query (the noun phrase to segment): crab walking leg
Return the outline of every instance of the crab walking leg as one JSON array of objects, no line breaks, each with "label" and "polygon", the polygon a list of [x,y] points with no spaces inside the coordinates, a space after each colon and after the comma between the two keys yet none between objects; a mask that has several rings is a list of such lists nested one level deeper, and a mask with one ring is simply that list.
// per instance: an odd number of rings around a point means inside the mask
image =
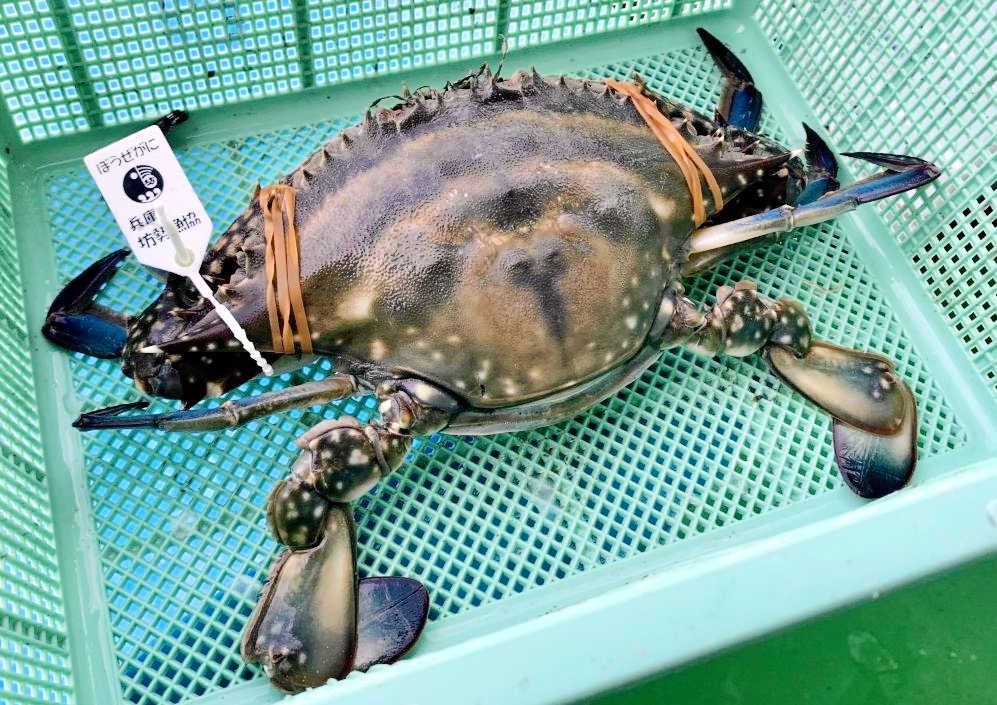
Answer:
[{"label": "crab walking leg", "polygon": [[672,320],[663,337],[663,347],[682,345],[698,353],[713,355],[721,353],[740,357],[761,351],[777,374],[833,417],[836,460],[844,480],[855,492],[865,497],[879,497],[903,486],[910,478],[916,458],[916,408],[912,393],[896,373],[890,361],[881,356],[813,340],[808,317],[799,303],[790,299],[772,300],[759,295],[754,284],[743,280],[732,287],[719,287],[714,307],[702,314],[676,287],[666,293],[675,306]]},{"label": "crab walking leg", "polygon": [[855,209],[860,205],[919,187],[932,181],[940,175],[940,170],[929,162],[910,156],[857,152],[847,154],[887,168],[886,170],[843,189],[828,193],[804,205],[796,207],[786,205],[751,216],[697,230],[690,237],[690,255],[716,250],[759,237],[825,221]]},{"label": "crab walking leg", "polygon": [[138,402],[114,406],[82,414],[72,425],[82,430],[97,430],[111,428],[154,428],[170,431],[213,431],[238,426],[254,419],[297,408],[326,403],[333,400],[345,398],[357,393],[359,386],[357,379],[351,375],[332,375],[323,379],[244,399],[229,401],[216,408],[191,410],[160,414],[147,414],[123,417],[121,412],[148,407],[148,402]]}]

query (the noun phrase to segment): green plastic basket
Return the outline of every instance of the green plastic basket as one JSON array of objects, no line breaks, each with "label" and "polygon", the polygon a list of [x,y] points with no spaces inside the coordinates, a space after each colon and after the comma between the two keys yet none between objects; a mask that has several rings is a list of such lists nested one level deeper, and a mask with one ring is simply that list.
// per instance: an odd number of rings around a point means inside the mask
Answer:
[{"label": "green plastic basket", "polygon": [[[271,182],[357,116],[374,97],[396,93],[400,83],[442,85],[509,47],[505,71],[534,64],[543,71],[624,77],[635,68],[657,89],[709,112],[719,96],[719,75],[692,30],[702,24],[731,45],[751,69],[766,98],[763,130],[786,143],[802,143],[801,119],[822,125],[834,148],[910,153],[939,163],[946,171],[936,183],[749,252],[692,282],[691,296],[705,302],[718,285],[749,277],[767,294],[796,297],[807,307],[821,338],[889,355],[915,390],[920,406],[919,465],[912,487],[875,503],[863,502],[843,488],[835,472],[827,417],[780,384],[760,362],[667,354],[635,383],[582,416],[539,431],[471,439],[434,436],[416,444],[405,467],[356,504],[362,573],[416,576],[431,589],[431,623],[408,659],[298,696],[301,703],[347,700],[374,703],[542,703],[574,699],[664,669],[997,548],[997,74],[997,10],[990,0],[788,2],[735,0],[134,0],[6,0],[0,3],[0,364],[0,703],[264,703],[281,697],[237,653],[239,636],[275,548],[261,512],[268,488],[289,469],[295,435],[324,416],[375,414],[373,400],[362,398],[255,422],[233,432],[187,435],[138,431],[80,436],[69,427],[79,410],[139,398],[115,363],[58,352],[38,334],[47,306],[66,280],[122,239],[79,157],[180,106],[194,114],[170,139],[217,227],[229,223],[257,182]],[[104,290],[101,301],[126,312],[140,311],[159,286],[149,273],[129,264]],[[328,374],[328,363],[250,385],[240,395]],[[865,176],[862,165],[845,159],[843,181]]]}]

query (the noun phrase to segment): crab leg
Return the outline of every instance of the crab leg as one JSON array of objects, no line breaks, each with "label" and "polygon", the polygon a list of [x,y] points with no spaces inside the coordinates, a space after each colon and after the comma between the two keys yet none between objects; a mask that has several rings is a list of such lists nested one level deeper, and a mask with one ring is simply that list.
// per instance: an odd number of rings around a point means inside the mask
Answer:
[{"label": "crab leg", "polygon": [[676,288],[666,294],[674,303],[675,313],[663,339],[663,347],[683,345],[697,352],[710,355],[722,353],[740,357],[761,351],[777,375],[833,417],[835,456],[842,478],[851,489],[863,497],[879,497],[900,488],[910,479],[916,458],[917,414],[913,395],[887,358],[812,339],[809,319],[799,303],[789,299],[774,301],[759,295],[753,283],[744,281],[718,289],[715,305],[704,315]]},{"label": "crab leg", "polygon": [[124,411],[148,407],[148,402],[135,402],[84,413],[73,423],[74,427],[83,430],[96,430],[112,428],[153,428],[170,431],[212,431],[238,426],[254,419],[295,408],[305,407],[347,397],[357,393],[359,384],[353,375],[332,375],[321,380],[293,386],[245,399],[229,401],[216,408],[190,410],[159,414],[148,414],[132,416],[120,416]]},{"label": "crab leg", "polygon": [[887,168],[886,170],[843,189],[830,192],[810,202],[795,208],[787,205],[751,216],[697,230],[690,238],[689,254],[694,254],[728,247],[734,244],[766,235],[825,221],[855,209],[860,205],[922,186],[936,179],[941,173],[937,167],[926,161],[911,156],[859,152],[844,155],[862,159]]}]

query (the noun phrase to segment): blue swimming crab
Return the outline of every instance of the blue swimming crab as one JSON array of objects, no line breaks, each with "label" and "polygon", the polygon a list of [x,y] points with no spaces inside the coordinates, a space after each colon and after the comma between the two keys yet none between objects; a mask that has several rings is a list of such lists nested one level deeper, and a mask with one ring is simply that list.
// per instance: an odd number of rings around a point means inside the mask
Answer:
[{"label": "blue swimming crab", "polygon": [[[800,303],[766,297],[748,280],[720,287],[713,305],[702,309],[684,295],[682,280],[769,236],[834,217],[859,205],[924,185],[940,175],[936,166],[914,157],[877,153],[850,154],[884,167],[878,174],[841,189],[835,157],[809,126],[805,150],[791,150],[756,132],[763,99],[742,61],[703,29],[699,34],[724,75],[724,97],[711,118],[636,84],[712,171],[723,198],[704,192],[706,221],[696,227],[692,192],[630,96],[604,81],[518,72],[505,79],[484,68],[444,88],[406,92],[392,108],[373,109],[281,180],[296,190],[295,223],[300,240],[300,278],[314,352],[332,359],[335,373],[323,379],[206,409],[192,408],[200,399],[236,388],[259,372],[209,304],[182,278],[170,277],[162,294],[138,317],[128,318],[94,304],[95,294],[126,255],[113,252],[70,282],[52,305],[43,333],[58,344],[100,357],[121,357],[123,372],[145,393],[183,401],[183,410],[165,414],[124,414],[142,403],[83,413],[75,425],[83,430],[144,427],[192,431],[218,430],[288,409],[371,392],[380,400],[380,418],[363,425],[351,416],[323,421],[299,437],[300,457],[268,496],[267,519],[284,551],[278,556],[245,632],[241,652],[284,690],[298,690],[401,656],[416,639],[427,616],[428,596],[420,583],[402,578],[357,579],[351,503],[402,464],[414,437],[430,434],[491,434],[539,427],[579,413],[631,382],[666,350],[682,346],[706,355],[763,355],[775,373],[831,416],[838,469],[848,486],[864,497],[879,497],[906,484],[915,465],[917,414],[913,395],[887,358],[818,340]],[[265,297],[262,214],[255,198],[207,253],[200,271],[269,361],[291,356],[272,348]]]}]

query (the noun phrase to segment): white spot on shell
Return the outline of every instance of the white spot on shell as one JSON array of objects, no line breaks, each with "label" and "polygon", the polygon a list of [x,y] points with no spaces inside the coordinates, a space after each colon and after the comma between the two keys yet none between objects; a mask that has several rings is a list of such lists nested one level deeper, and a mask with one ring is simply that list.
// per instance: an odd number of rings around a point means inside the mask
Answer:
[{"label": "white spot on shell", "polygon": [[637,316],[629,316],[625,318],[625,323],[628,328],[632,330],[636,328],[638,320]]},{"label": "white spot on shell", "polygon": [[456,335],[449,335],[446,340],[448,344],[453,345],[458,345],[462,342],[460,337]]},{"label": "white spot on shell", "polygon": [[807,319],[803,316],[799,316],[797,319],[797,325],[801,328],[805,327],[807,323]]},{"label": "white spot on shell", "polygon": [[313,513],[313,518],[317,519],[321,517],[324,510],[324,506],[319,505],[314,508]]},{"label": "white spot on shell", "polygon": [[758,177],[762,177],[764,174],[764,172],[762,168],[758,168],[760,169],[757,169],[755,175]]},{"label": "white spot on shell", "polygon": [[872,374],[873,370],[872,366],[868,365],[862,368],[862,372],[866,374]]},{"label": "white spot on shell", "polygon": [[744,326],[744,321],[743,317],[739,316],[734,316],[729,327],[730,332],[735,333],[741,330]]},{"label": "white spot on shell", "polygon": [[624,308],[628,308],[630,305],[630,298],[628,297],[624,297],[621,301],[621,306]]},{"label": "white spot on shell", "polygon": [[455,385],[458,389],[462,390],[465,390],[467,385],[465,381],[461,380],[457,380],[455,381]]},{"label": "white spot on shell", "polygon": [[362,452],[361,450],[354,448],[351,452],[347,460],[348,463],[352,465],[360,465],[369,462],[370,456]]},{"label": "white spot on shell", "polygon": [[299,653],[297,659],[299,665],[301,665],[305,663],[307,659],[307,654],[303,651]]},{"label": "white spot on shell", "polygon": [[539,367],[533,367],[528,370],[528,377],[532,380],[536,381],[542,379],[542,373]]},{"label": "white spot on shell", "polygon": [[370,352],[371,358],[374,360],[382,360],[388,354],[388,348],[382,340],[376,339],[371,343]]},{"label": "white spot on shell", "polygon": [[216,397],[220,396],[224,393],[224,389],[220,383],[212,381],[206,382],[206,393],[208,397]]},{"label": "white spot on shell", "polygon": [[586,344],[586,349],[590,350],[595,348],[596,346],[596,341],[591,341]]},{"label": "white spot on shell", "polygon": [[612,360],[614,356],[612,352],[607,352],[604,357],[604,361],[607,363],[611,361]]},{"label": "white spot on shell", "polygon": [[877,400],[882,399],[883,395],[882,391],[878,389],[873,389],[871,393],[872,397]]},{"label": "white spot on shell", "polygon": [[350,293],[339,305],[336,310],[336,315],[341,319],[354,321],[369,319],[375,298],[374,293],[370,291],[360,290]]},{"label": "white spot on shell", "polygon": [[787,345],[791,343],[793,339],[790,334],[787,333],[780,336],[779,337],[776,342],[782,344]]},{"label": "white spot on shell", "polygon": [[671,219],[674,215],[676,210],[676,204],[674,200],[670,199],[665,199],[653,193],[649,198],[649,203],[659,220],[663,221]]},{"label": "white spot on shell", "polygon": [[632,276],[630,280],[631,286],[636,287],[639,285],[639,278],[635,275],[633,276]]},{"label": "white spot on shell", "polygon": [[884,390],[889,390],[892,385],[891,381],[885,377],[881,377],[879,381],[880,387]]},{"label": "white spot on shell", "polygon": [[418,333],[418,328],[417,328],[413,326],[410,326],[405,329],[405,333],[408,335],[414,335]]},{"label": "white spot on shell", "polygon": [[435,361],[440,361],[442,360],[444,356],[443,356],[442,352],[437,350],[438,351],[433,351],[431,354],[431,358]]},{"label": "white spot on shell", "polygon": [[481,361],[479,369],[476,373],[476,377],[479,382],[483,382],[488,379],[490,373],[491,367],[491,363],[489,359],[486,359]]}]

